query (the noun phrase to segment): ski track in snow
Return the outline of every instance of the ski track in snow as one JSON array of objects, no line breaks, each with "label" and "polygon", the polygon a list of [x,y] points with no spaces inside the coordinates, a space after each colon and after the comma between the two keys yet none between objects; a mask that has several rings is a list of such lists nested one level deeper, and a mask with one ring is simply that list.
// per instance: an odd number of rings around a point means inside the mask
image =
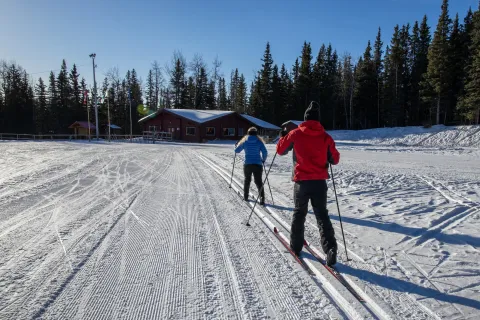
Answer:
[{"label": "ski track in snow", "polygon": [[241,224],[249,212],[248,207],[237,195],[226,189],[212,170],[197,160],[188,146],[136,145],[123,144],[101,145],[58,143],[13,142],[0,144],[0,151],[7,156],[0,164],[1,175],[0,196],[0,311],[0,319],[227,319],[342,319],[342,314],[336,305],[288,255],[259,221],[252,220],[253,227],[248,228]]},{"label": "ski track in snow", "polygon": [[[384,149],[374,153],[361,148],[344,150],[340,147],[343,162],[334,167],[336,182],[349,253],[356,261],[350,263],[352,276],[357,277],[370,292],[392,307],[391,311],[399,318],[473,319],[480,316],[480,270],[478,263],[480,259],[478,230],[480,226],[480,162],[476,156],[431,156],[420,151],[418,155],[402,155],[400,146],[397,154],[386,155]],[[271,206],[287,221],[291,222],[293,199],[291,177],[291,155],[275,159],[269,179],[274,194],[275,206]],[[227,149],[207,150],[202,153],[231,173],[233,149],[229,145]],[[336,231],[338,243],[343,248],[333,190],[329,181],[329,209]],[[311,213],[307,218],[305,237],[320,248],[315,218]],[[236,158],[235,178],[243,182],[242,154]],[[266,191],[267,202],[271,202],[268,187]],[[270,146],[270,162],[275,149]]]}]

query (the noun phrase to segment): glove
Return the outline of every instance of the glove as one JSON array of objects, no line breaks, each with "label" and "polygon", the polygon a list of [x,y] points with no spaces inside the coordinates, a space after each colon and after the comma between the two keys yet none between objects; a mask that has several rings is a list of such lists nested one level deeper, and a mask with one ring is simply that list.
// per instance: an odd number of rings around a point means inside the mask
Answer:
[{"label": "glove", "polygon": [[280,136],[282,137],[284,137],[288,134],[287,130],[283,129],[285,130],[281,130],[280,132]]}]

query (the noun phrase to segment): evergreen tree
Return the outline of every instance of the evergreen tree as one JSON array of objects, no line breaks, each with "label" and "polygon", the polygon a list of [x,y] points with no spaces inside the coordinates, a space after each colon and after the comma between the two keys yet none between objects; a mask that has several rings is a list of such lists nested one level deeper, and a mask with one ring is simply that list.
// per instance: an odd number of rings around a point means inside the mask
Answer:
[{"label": "evergreen tree", "polygon": [[68,133],[68,127],[71,123],[69,116],[71,113],[70,97],[71,91],[68,75],[66,61],[63,59],[61,69],[58,75],[56,84],[57,84],[58,101],[57,108],[58,120],[59,120],[56,124],[56,132],[61,133]]},{"label": "evergreen tree", "polygon": [[171,89],[173,96],[173,108],[186,108],[182,103],[182,96],[184,96],[185,87],[184,89],[185,82],[186,68],[184,64],[180,58],[178,58],[175,63],[174,69],[171,73],[171,77],[170,81]]},{"label": "evergreen tree", "polygon": [[195,91],[196,93],[195,84],[193,78],[194,77],[189,77],[188,80],[186,87],[187,98],[186,99],[186,108],[189,109],[194,109],[195,107]]},{"label": "evergreen tree", "polygon": [[79,121],[79,119],[83,119],[82,107],[81,103],[82,95],[81,89],[79,81],[79,76],[76,65],[74,64],[70,73],[69,77],[71,92],[70,100],[71,110],[71,114],[69,122]]},{"label": "evergreen tree", "polygon": [[58,106],[58,96],[56,80],[55,75],[52,70],[52,72],[50,72],[49,81],[48,95],[49,105],[49,113],[48,111],[49,117],[48,126],[49,132],[54,133],[59,133],[57,129],[59,120]]},{"label": "evergreen tree", "polygon": [[298,77],[294,84],[294,89],[296,113],[296,119],[303,119],[304,112],[310,103],[312,99],[312,85],[313,81],[312,76],[312,68],[311,64],[312,56],[312,52],[310,43],[304,42],[300,66],[298,72]]},{"label": "evergreen tree", "polygon": [[239,79],[238,69],[235,69],[235,71],[232,70],[230,80],[230,87],[228,99],[228,106],[229,110],[237,110],[237,107],[236,102],[238,101],[236,97]]},{"label": "evergreen tree", "polygon": [[292,69],[293,83],[296,83],[298,80],[300,68],[300,66],[298,58],[297,58],[294,65]]},{"label": "evergreen tree", "polygon": [[153,81],[153,89],[154,87],[153,99],[151,103],[152,107],[152,109],[158,109],[160,105],[160,94],[162,87],[163,81],[163,77],[160,66],[159,65],[157,61],[154,61],[152,65]]},{"label": "evergreen tree", "polygon": [[375,67],[376,89],[377,87],[376,98],[376,103],[377,111],[376,109],[377,119],[377,124],[376,122],[377,127],[381,127],[381,122],[383,118],[382,98],[383,80],[383,67],[384,69],[383,60],[383,43],[381,39],[381,28],[379,27],[374,47],[374,56],[373,56]]},{"label": "evergreen tree", "polygon": [[206,99],[206,104],[207,108],[213,110],[217,109],[216,102],[215,83],[214,79],[210,80],[207,86]]},{"label": "evergreen tree", "polygon": [[156,99],[155,97],[156,91],[153,74],[152,70],[149,70],[148,77],[147,75],[146,93],[145,91],[146,105],[149,111],[150,110],[155,110],[156,108]]},{"label": "evergreen tree", "polygon": [[48,132],[48,116],[47,101],[47,97],[46,86],[42,78],[40,77],[36,86],[35,91],[36,99],[37,99],[36,103],[35,120],[36,133],[43,134]]},{"label": "evergreen tree", "polygon": [[448,100],[446,104],[445,117],[444,123],[455,120],[455,112],[459,96],[463,89],[463,81],[465,77],[464,70],[465,72],[465,59],[463,50],[464,48],[464,41],[460,23],[459,22],[459,15],[457,14],[454,20],[452,30],[449,41],[449,49],[450,47],[448,65],[450,69],[449,75],[450,81]]},{"label": "evergreen tree", "polygon": [[[351,129],[353,122],[353,99],[355,79],[353,69],[352,58],[350,54],[345,54],[342,58],[340,65],[339,71],[340,81],[340,86],[339,99],[342,106],[343,115],[345,118],[345,124],[343,127],[346,129]],[[339,113],[339,118],[341,115]]]},{"label": "evergreen tree", "polygon": [[136,70],[132,69],[130,76],[127,80],[127,86],[131,93],[131,104],[132,106],[131,111],[132,123],[133,133],[136,134],[140,133],[141,129],[138,123],[140,116],[138,112],[138,106],[143,104],[142,93],[140,84],[138,80]]},{"label": "evergreen tree", "polygon": [[473,26],[471,32],[471,47],[470,45],[471,57],[467,70],[467,76],[465,84],[464,92],[459,102],[458,108],[462,116],[471,123],[479,124],[480,120],[480,9],[473,14]]},{"label": "evergreen tree", "polygon": [[227,94],[225,80],[224,78],[220,78],[219,81],[219,88],[218,90],[219,94],[218,101],[218,105],[217,105],[219,110],[227,110]]},{"label": "evergreen tree", "polygon": [[242,74],[241,74],[238,80],[237,86],[236,88],[235,101],[234,105],[236,106],[236,111],[240,113],[242,113],[246,112],[247,102],[247,86],[244,75]]},{"label": "evergreen tree", "polygon": [[272,107],[272,89],[273,67],[273,59],[270,50],[270,45],[268,41],[265,50],[262,61],[263,62],[261,72],[260,70],[259,87],[261,105],[257,106],[258,112],[259,117],[267,121],[271,121],[271,114],[268,114]]},{"label": "evergreen tree", "polygon": [[201,67],[199,75],[196,81],[196,86],[195,107],[196,109],[200,109],[204,110],[209,108],[208,104],[207,103],[208,89],[209,85],[208,84],[208,80],[205,68]]},{"label": "evergreen tree", "polygon": [[449,73],[450,69],[448,64],[449,60],[449,38],[451,27],[451,20],[448,14],[448,0],[443,0],[442,10],[432,42],[428,54],[428,65],[426,79],[427,84],[431,91],[432,95],[425,98],[435,102],[436,108],[436,124],[441,124],[441,113],[445,111],[445,106],[448,95],[449,87],[451,83],[451,78]]},{"label": "evergreen tree", "polygon": [[358,71],[356,75],[356,82],[357,84],[354,98],[356,111],[355,116],[356,121],[362,129],[372,127],[377,117],[373,116],[372,111],[372,106],[375,106],[376,101],[377,83],[376,78],[375,61],[373,60],[371,43],[368,40],[368,44],[363,56],[358,63]]},{"label": "evergreen tree", "polygon": [[287,121],[295,119],[295,110],[292,103],[292,95],[293,85],[292,80],[284,64],[283,63],[280,72],[280,105],[280,121],[277,123],[283,123]]}]

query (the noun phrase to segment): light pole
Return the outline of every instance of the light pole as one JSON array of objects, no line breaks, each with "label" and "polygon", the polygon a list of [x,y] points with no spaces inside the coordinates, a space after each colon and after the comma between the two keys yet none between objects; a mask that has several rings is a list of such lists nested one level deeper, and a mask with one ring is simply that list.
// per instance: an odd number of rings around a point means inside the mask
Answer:
[{"label": "light pole", "polygon": [[94,87],[94,94],[93,92],[94,98],[95,117],[96,127],[96,133],[97,141],[99,140],[99,136],[98,117],[97,96],[97,90],[95,74],[95,67],[96,69],[95,60],[96,55],[97,54],[93,53],[88,56],[92,58],[93,67]]},{"label": "light pole", "polygon": [[109,99],[108,88],[106,93],[107,105],[108,121],[108,139],[110,143],[111,141],[111,130],[110,132],[111,128],[110,116],[109,107]]},{"label": "light pole", "polygon": [[88,135],[89,143],[91,140],[91,136],[90,121],[89,112],[88,99],[87,101],[88,95],[88,90],[85,90],[84,93],[84,105],[85,105],[87,109],[87,113],[88,131]]},{"label": "light pole", "polygon": [[132,118],[131,101],[131,89],[129,89],[128,94],[129,98],[130,110],[130,142],[132,142]]}]

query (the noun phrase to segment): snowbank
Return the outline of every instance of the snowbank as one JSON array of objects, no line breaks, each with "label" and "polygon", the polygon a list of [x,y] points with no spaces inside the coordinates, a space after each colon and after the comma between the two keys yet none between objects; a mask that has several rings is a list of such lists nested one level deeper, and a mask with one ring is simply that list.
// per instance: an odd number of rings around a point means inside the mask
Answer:
[{"label": "snowbank", "polygon": [[438,125],[430,128],[424,128],[420,126],[414,127],[381,128],[355,131],[353,130],[344,130],[328,131],[335,140],[340,142],[345,141],[353,141],[359,143],[382,145],[400,145],[413,146],[436,147],[480,147],[480,126],[461,126],[447,127],[442,125]]}]

